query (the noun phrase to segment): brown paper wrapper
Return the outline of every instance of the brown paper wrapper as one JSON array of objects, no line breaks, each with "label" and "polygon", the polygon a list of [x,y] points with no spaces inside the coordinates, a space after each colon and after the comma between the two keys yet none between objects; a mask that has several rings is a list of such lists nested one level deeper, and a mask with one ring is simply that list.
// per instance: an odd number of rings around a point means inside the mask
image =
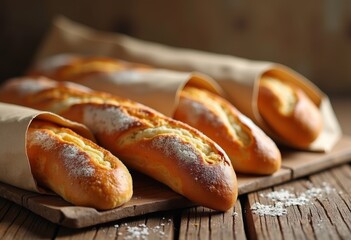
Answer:
[{"label": "brown paper wrapper", "polygon": [[16,187],[35,192],[45,192],[38,187],[32,175],[26,149],[26,138],[27,130],[32,120],[35,118],[49,121],[71,129],[81,135],[92,140],[94,140],[92,133],[84,126],[65,119],[57,115],[50,113],[10,104],[0,103],[0,161],[1,165],[0,172],[0,181]]},{"label": "brown paper wrapper", "polygon": [[[319,151],[329,151],[341,137],[341,132],[340,127],[333,111],[328,97],[323,93],[307,79],[285,66],[274,63],[268,62],[253,61],[236,57],[203,52],[194,50],[174,48],[154,43],[143,41],[119,34],[115,33],[108,33],[95,30],[69,20],[63,17],[58,17],[55,21],[52,28],[44,42],[36,57],[36,62],[44,58],[61,53],[73,53],[116,57],[124,60],[152,65],[156,67],[181,71],[190,72],[196,71],[207,75],[215,79],[219,86],[225,90],[226,96],[240,111],[255,121],[255,123],[274,138],[280,140],[271,131],[260,117],[257,108],[257,88],[258,82],[262,75],[271,71],[285,80],[302,87],[310,98],[320,107],[324,120],[324,126],[322,134],[310,146],[308,150]],[[151,106],[157,109],[166,109],[163,107]],[[174,99],[171,105],[174,107]]]},{"label": "brown paper wrapper", "polygon": [[220,88],[210,79],[202,74],[171,71],[167,70],[155,69],[154,70],[144,71],[137,71],[129,70],[112,73],[105,73],[98,77],[99,81],[96,81],[96,76],[90,78],[86,78],[82,81],[80,83],[93,89],[101,91],[108,92],[117,96],[128,98],[148,106],[170,117],[172,117],[178,103],[179,96],[179,92],[185,85],[189,84],[196,85],[216,93],[220,94]]},{"label": "brown paper wrapper", "polygon": [[[178,103],[179,97],[179,93],[185,85],[189,84],[206,89],[217,94],[222,94],[222,91],[215,81],[202,74],[194,72],[193,73],[150,68],[146,69],[132,69],[128,68],[112,72],[97,73],[88,75],[76,82],[95,90],[100,91],[107,92],[117,96],[127,98],[148,106],[170,117],[172,117]],[[61,64],[66,62],[75,56],[71,54],[61,54],[46,58],[34,67],[36,71],[50,75],[51,71],[58,68]]]}]

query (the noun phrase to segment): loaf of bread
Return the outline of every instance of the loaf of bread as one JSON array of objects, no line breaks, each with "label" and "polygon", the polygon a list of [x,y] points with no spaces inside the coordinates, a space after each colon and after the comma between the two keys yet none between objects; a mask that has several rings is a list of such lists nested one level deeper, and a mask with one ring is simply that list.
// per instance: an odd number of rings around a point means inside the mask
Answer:
[{"label": "loaf of bread", "polygon": [[194,202],[216,210],[227,210],[233,206],[236,200],[238,188],[236,176],[230,160],[224,151],[213,141],[199,131],[181,122],[167,117],[145,106],[126,99],[117,98],[108,94],[91,91],[82,91],[63,82],[57,82],[43,78],[35,79],[12,79],[4,85],[0,91],[0,100],[43,110],[52,111],[74,121],[85,124],[94,134],[99,144],[117,156],[129,167],[148,175],[165,184],[175,191],[181,194]]},{"label": "loaf of bread", "polygon": [[264,120],[276,135],[286,143],[286,145],[301,148],[306,148],[317,138],[322,130],[323,123],[321,113],[318,108],[301,89],[281,80],[274,76],[264,75],[260,80],[259,84],[258,101],[258,110]]},{"label": "loaf of bread", "polygon": [[39,186],[46,188],[56,193],[72,204],[80,206],[92,207],[101,210],[105,210],[115,208],[125,203],[131,199],[133,192],[131,175],[128,170],[122,162],[108,151],[87,139],[77,134],[70,129],[46,121],[34,119],[31,123],[27,132],[26,142],[27,154],[30,164],[32,173]]},{"label": "loaf of bread", "polygon": [[280,169],[281,163],[281,155],[279,150],[275,143],[259,128],[249,119],[242,114],[230,103],[221,97],[206,90],[187,86],[180,93],[179,104],[174,114],[174,118],[184,122],[200,130],[220,145],[228,155],[232,162],[234,168],[236,172],[255,174],[271,174]]}]

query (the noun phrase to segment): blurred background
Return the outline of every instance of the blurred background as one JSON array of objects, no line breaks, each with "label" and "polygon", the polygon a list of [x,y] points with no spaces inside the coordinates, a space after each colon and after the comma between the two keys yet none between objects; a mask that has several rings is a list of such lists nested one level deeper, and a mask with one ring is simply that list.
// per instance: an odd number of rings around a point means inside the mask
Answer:
[{"label": "blurred background", "polygon": [[276,1],[270,0],[265,1],[241,0],[181,0],[175,1],[153,0],[146,1],[138,0],[123,1],[119,0],[77,0],[73,1],[63,0],[32,0],[28,1],[12,0],[0,0],[0,81],[22,74],[30,64],[35,53],[45,35],[50,28],[53,18],[58,15],[63,15],[73,20],[100,30],[118,32],[142,39],[178,47],[183,47],[230,55],[256,60],[268,60],[286,65],[307,77],[326,93],[340,96],[351,94],[351,1],[347,0]]}]

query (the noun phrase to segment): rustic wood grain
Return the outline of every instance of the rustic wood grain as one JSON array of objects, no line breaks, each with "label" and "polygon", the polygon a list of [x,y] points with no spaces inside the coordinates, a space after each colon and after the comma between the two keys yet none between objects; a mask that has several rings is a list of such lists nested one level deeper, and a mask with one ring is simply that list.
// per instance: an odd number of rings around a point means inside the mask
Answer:
[{"label": "rustic wood grain", "polygon": [[179,239],[214,239],[218,240],[223,239],[246,239],[242,217],[242,214],[240,201],[237,202],[234,208],[226,212],[218,212],[202,207],[195,207],[185,211],[183,211],[180,221]]},{"label": "rustic wood grain", "polygon": [[[144,236],[146,240],[147,239],[174,239],[176,225],[175,227],[175,220],[174,216],[178,215],[173,211],[168,212],[164,212],[156,214],[150,214],[136,218],[132,218],[131,220],[125,221],[121,221],[118,225],[118,236],[122,239],[133,239],[132,237],[137,240],[140,233],[140,237],[139,239],[143,239]],[[145,234],[141,234],[144,232]]]},{"label": "rustic wood grain", "polygon": [[[351,235],[351,202],[350,204],[351,191],[349,187],[351,180],[351,169],[350,165],[346,164],[342,166],[334,168],[329,171],[325,171],[311,176],[307,178],[297,180],[271,188],[248,194],[248,201],[244,208],[246,208],[245,223],[248,227],[248,235],[254,239],[348,239]],[[323,189],[327,191],[305,205],[299,206],[291,206],[287,207],[288,213],[286,215],[278,217],[268,216],[260,216],[251,212],[250,207],[256,202],[263,204],[273,204],[275,202],[265,197],[267,193],[284,189],[289,191],[298,195],[313,187]]]},{"label": "rustic wood grain", "polygon": [[[342,239],[346,239],[351,237],[351,206],[350,202],[351,196],[350,184],[351,180],[351,169],[350,165],[345,165],[339,168],[334,168],[327,172],[323,172],[317,175],[314,175],[309,178],[313,185],[324,184],[328,184],[334,188],[330,190],[333,192],[326,197],[318,199],[318,205],[316,204],[319,207],[324,211],[336,235]],[[343,185],[348,182],[348,186]]]},{"label": "rustic wood grain", "polygon": [[244,215],[245,220],[245,224],[247,228],[247,234],[249,239],[282,239],[280,231],[280,226],[277,218],[269,217],[261,217],[257,215],[251,213],[250,208],[255,202],[259,202],[263,204],[269,204],[270,202],[260,196],[260,194],[266,194],[270,191],[270,187],[269,189],[249,194],[248,195],[248,200],[245,204],[245,211],[244,209],[245,217]]},{"label": "rustic wood grain", "polygon": [[78,229],[69,228],[61,226],[57,232],[56,238],[63,239],[82,239],[86,240],[93,239],[159,239],[174,239],[175,231],[175,224],[174,216],[178,216],[172,211],[155,214],[150,214],[107,223],[90,227]]},{"label": "rustic wood grain", "polygon": [[46,220],[24,208],[7,200],[0,198],[0,219],[1,223],[0,228],[0,239],[48,239],[53,238],[56,230],[56,225]]}]

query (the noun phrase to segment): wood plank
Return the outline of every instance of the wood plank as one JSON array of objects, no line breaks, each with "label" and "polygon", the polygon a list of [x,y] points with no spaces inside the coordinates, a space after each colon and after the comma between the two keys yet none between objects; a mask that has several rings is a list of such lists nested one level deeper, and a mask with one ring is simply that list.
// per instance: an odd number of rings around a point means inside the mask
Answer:
[{"label": "wood plank", "polygon": [[[271,188],[252,193],[248,195],[248,200],[245,205],[246,211],[246,225],[249,226],[248,231],[249,238],[262,239],[348,239],[351,235],[351,203],[350,201],[351,191],[348,186],[351,184],[351,166],[346,164],[340,167],[333,168],[332,170],[319,173],[304,179],[300,179]],[[270,216],[266,215],[262,216],[255,214],[249,209],[257,202],[268,205],[274,205],[274,201],[266,196],[273,191],[286,190],[298,196],[305,192],[313,187],[316,193],[318,189],[323,189],[317,196],[301,206],[291,206],[287,207],[287,214],[282,216]]]},{"label": "wood plank", "polygon": [[249,239],[276,239],[278,240],[283,238],[280,232],[280,226],[277,218],[269,217],[261,217],[257,215],[251,213],[250,208],[254,203],[259,202],[263,204],[270,204],[266,199],[260,197],[260,194],[267,194],[271,189],[267,189],[263,190],[254,193],[248,194],[248,200],[245,204],[245,211],[244,209],[245,217],[244,215],[245,220],[245,224],[247,227],[247,234]]},{"label": "wood plank", "polygon": [[57,230],[57,234],[55,237],[55,238],[64,240],[65,239],[82,239],[86,240],[95,239],[96,234],[97,230],[97,227],[93,226],[95,227],[79,228],[81,229],[74,228],[70,228],[60,227],[58,231]]},{"label": "wood plank", "polygon": [[179,231],[179,239],[214,239],[218,240],[223,239],[246,239],[242,217],[242,213],[240,201],[237,202],[234,208],[226,212],[217,212],[207,208],[201,207],[196,207],[183,211],[182,213]]},{"label": "wood plank", "polygon": [[44,219],[37,215],[33,214],[28,210],[20,206],[2,198],[0,198],[0,218],[1,222],[0,231],[0,238],[3,239],[51,239],[55,234],[56,229],[56,225]]},{"label": "wood plank", "polygon": [[351,161],[351,137],[347,136],[343,136],[333,149],[329,153],[315,152],[310,152],[287,150],[282,151],[283,162],[282,165],[284,167],[292,170],[292,177],[295,179],[304,176],[338,165]]},{"label": "wood plank", "polygon": [[281,168],[280,170],[275,173],[271,175],[265,176],[257,176],[253,175],[241,174],[237,173],[238,183],[239,187],[238,191],[239,195],[241,195],[261,189],[275,185],[279,183],[285,182],[291,179],[291,170],[289,169]]},{"label": "wood plank", "polygon": [[144,239],[143,236],[146,239],[174,239],[175,233],[175,228],[176,218],[179,214],[174,211],[167,211],[169,212],[164,212],[156,214],[149,214],[145,216],[130,219],[129,221],[121,221],[118,225],[118,236],[122,237],[122,239]]},{"label": "wood plank", "polygon": [[334,168],[330,171],[326,172],[322,172],[321,174],[311,176],[309,179],[313,185],[321,184],[327,184],[332,186],[336,186],[335,189],[330,189],[334,193],[328,195],[328,198],[322,199],[318,201],[320,205],[324,210],[330,222],[333,226],[337,234],[341,239],[345,239],[350,238],[351,234],[351,192],[350,188],[351,182],[351,169],[350,165],[345,165],[339,168]]},{"label": "wood plank", "polygon": [[93,239],[174,239],[174,230],[175,228],[174,223],[176,222],[175,218],[178,214],[173,211],[169,211],[167,212],[162,212],[157,214],[150,214],[107,223],[91,227],[81,229],[77,229],[62,227],[57,231],[57,238],[64,239],[82,239],[86,240]]}]

